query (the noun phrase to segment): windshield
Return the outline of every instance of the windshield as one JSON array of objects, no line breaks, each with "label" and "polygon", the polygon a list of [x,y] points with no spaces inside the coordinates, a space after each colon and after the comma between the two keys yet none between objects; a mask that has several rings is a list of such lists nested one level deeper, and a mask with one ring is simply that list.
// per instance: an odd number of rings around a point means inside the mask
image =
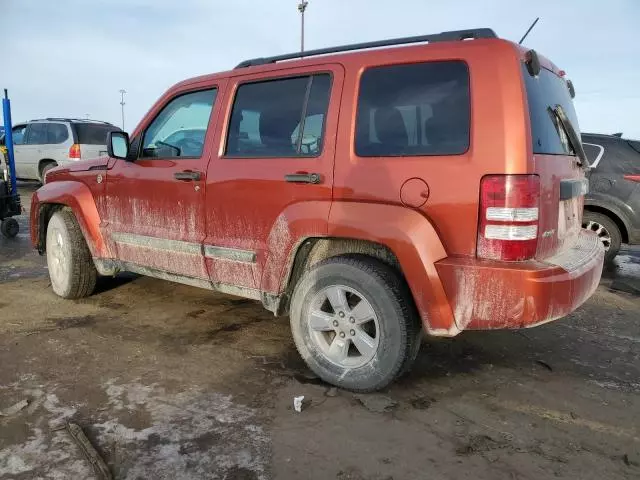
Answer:
[{"label": "windshield", "polygon": [[577,135],[580,135],[578,122],[573,103],[565,80],[547,69],[542,68],[539,75],[535,77],[530,75],[523,63],[522,70],[526,88],[531,125],[531,133],[534,153],[558,155],[575,155],[576,153],[569,139],[569,133],[565,129],[554,113],[558,111],[558,106],[573,127]]}]

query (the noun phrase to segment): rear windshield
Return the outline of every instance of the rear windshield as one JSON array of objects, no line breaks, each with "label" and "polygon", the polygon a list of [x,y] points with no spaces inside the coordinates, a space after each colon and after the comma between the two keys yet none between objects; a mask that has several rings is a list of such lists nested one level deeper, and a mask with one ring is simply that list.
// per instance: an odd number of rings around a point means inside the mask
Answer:
[{"label": "rear windshield", "polygon": [[566,155],[574,155],[575,153],[569,141],[567,133],[556,119],[552,109],[560,106],[573,126],[577,134],[580,135],[578,121],[567,84],[563,79],[547,69],[542,68],[539,75],[535,77],[530,75],[523,63],[522,68],[526,88],[531,125],[531,133],[534,153],[543,154]]},{"label": "rear windshield", "polygon": [[120,129],[112,125],[93,124],[87,123],[88,124],[76,123],[74,125],[77,136],[77,143],[88,145],[106,145],[108,131],[119,131]]}]

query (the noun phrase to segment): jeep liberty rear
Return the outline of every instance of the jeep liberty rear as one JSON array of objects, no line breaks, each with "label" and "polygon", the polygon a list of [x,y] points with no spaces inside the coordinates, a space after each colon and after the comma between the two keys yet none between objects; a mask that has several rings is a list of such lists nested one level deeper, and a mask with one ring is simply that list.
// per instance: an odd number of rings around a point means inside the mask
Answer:
[{"label": "jeep liberty rear", "polygon": [[490,29],[477,29],[317,50],[245,61],[232,71],[189,79],[168,90],[129,137],[125,132],[110,132],[107,157],[54,169],[32,199],[31,234],[34,246],[47,257],[53,291],[65,299],[91,295],[98,275],[113,275],[124,270],[258,300],[276,315],[289,314],[295,346],[311,369],[325,381],[355,391],[379,390],[410,369],[420,347],[421,333],[451,337],[466,329],[525,328],[562,317],[577,308],[596,290],[605,252],[594,233],[580,230],[586,166],[569,87],[558,68],[541,56],[495,36]]}]

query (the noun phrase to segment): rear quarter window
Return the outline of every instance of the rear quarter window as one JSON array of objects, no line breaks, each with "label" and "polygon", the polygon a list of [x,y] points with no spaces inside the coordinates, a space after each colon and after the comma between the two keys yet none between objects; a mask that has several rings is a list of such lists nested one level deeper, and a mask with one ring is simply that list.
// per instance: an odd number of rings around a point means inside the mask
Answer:
[{"label": "rear quarter window", "polygon": [[602,167],[603,172],[622,175],[627,174],[635,174],[640,173],[640,154],[634,150],[627,141],[621,139],[612,141],[609,145],[605,145],[605,154],[603,158]]},{"label": "rear quarter window", "polygon": [[74,126],[77,137],[77,143],[88,145],[106,145],[107,136],[110,131],[119,131],[120,129],[112,125],[91,124],[89,123],[85,124],[77,123]]},{"label": "rear quarter window", "polygon": [[604,147],[595,141],[588,141],[583,139],[583,148],[587,157],[588,161],[592,168],[597,168],[604,154]]},{"label": "rear quarter window", "polygon": [[[596,172],[604,174],[613,174],[617,175],[634,174],[640,171],[640,154],[632,148],[628,141],[621,139],[603,137],[593,140],[586,136],[582,142],[592,167]],[[595,152],[595,145],[603,148],[603,153],[599,162],[594,166],[594,160],[589,152]]]},{"label": "rear quarter window", "polygon": [[637,152],[640,154],[640,141],[632,140],[628,140],[629,145]]},{"label": "rear quarter window", "polygon": [[562,127],[555,119],[551,110],[559,105],[565,113],[578,135],[580,135],[578,121],[570,94],[565,80],[543,67],[538,76],[530,76],[525,64],[522,64],[522,70],[527,96],[528,107],[530,118],[533,153],[542,154],[565,155],[571,155],[575,154],[569,142],[567,134]]},{"label": "rear quarter window", "polygon": [[440,61],[386,66],[370,68],[363,73],[359,90],[355,146],[356,154],[363,157],[396,156],[455,155],[465,153],[469,149],[470,114],[469,75],[467,65],[461,61]]}]

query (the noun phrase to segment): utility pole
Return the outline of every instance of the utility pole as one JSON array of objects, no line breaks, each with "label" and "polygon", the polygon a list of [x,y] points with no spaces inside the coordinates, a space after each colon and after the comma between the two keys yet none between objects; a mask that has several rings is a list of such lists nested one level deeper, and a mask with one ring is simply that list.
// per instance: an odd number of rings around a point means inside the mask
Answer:
[{"label": "utility pole", "polygon": [[298,5],[298,10],[301,14],[301,53],[304,52],[304,19],[305,11],[308,5],[308,1],[302,0]]},{"label": "utility pole", "polygon": [[122,124],[122,128],[123,132],[125,130],[124,111],[124,107],[125,103],[124,100],[124,96],[127,92],[125,91],[127,90],[121,89],[119,91],[121,94],[121,103],[120,101],[121,108]]}]

